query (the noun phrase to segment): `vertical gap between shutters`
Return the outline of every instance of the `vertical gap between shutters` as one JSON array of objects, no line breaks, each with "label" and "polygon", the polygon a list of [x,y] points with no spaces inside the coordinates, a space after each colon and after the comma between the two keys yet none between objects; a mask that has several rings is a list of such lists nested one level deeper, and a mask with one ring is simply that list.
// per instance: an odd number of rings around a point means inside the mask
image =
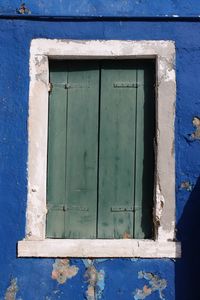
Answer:
[{"label": "vertical gap between shutters", "polygon": [[[66,234],[65,230],[66,226],[66,208],[68,203],[67,202],[68,198],[67,200],[67,164],[66,166],[67,158],[67,148],[68,142],[67,138],[68,134],[68,89],[66,89],[66,126],[67,130],[66,131],[66,137],[65,154],[65,203],[63,203],[64,206],[62,207],[65,207],[64,214],[64,234],[66,239]],[[66,83],[68,84],[69,65],[69,62],[67,62],[66,65],[67,69],[66,76]]]},{"label": "vertical gap between shutters", "polygon": [[[135,116],[135,148],[134,167],[134,186],[133,203],[134,212],[133,210],[134,217],[133,220],[133,238],[135,238],[135,219],[136,209],[135,205],[136,201],[135,202],[136,194],[136,172],[137,154],[137,114],[138,104],[137,106],[138,98],[138,89],[136,88],[136,99]],[[138,65],[136,65],[136,86],[138,85]]]},{"label": "vertical gap between shutters", "polygon": [[[49,171],[49,153],[48,149],[49,145],[48,146],[49,142],[49,137],[50,133],[49,135],[50,129],[50,99],[52,91],[53,90],[49,91],[48,98],[48,120],[47,137],[47,161],[46,174],[47,178],[46,183],[46,221],[45,238],[47,234],[47,219],[49,207],[48,206],[49,202],[48,204],[48,191],[49,181],[48,183],[49,179],[48,177]],[[50,70],[49,72],[49,77],[48,81],[51,82]],[[49,64],[49,70],[50,68],[50,61],[48,62]]]},{"label": "vertical gap between shutters", "polygon": [[102,68],[100,61],[99,63],[99,98],[98,115],[98,136],[97,143],[98,141],[97,150],[97,204],[96,221],[96,238],[98,238],[98,229],[99,211],[99,164],[100,146],[100,123],[101,105],[101,66]]}]

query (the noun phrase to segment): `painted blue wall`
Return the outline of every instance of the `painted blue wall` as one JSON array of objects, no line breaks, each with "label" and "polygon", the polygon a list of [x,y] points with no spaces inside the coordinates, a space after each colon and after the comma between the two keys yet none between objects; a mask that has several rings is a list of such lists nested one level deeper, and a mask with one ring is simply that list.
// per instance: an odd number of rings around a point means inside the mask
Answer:
[{"label": "painted blue wall", "polygon": [[42,0],[38,1],[32,0],[23,1],[15,0],[3,0],[0,4],[0,14],[15,14],[17,9],[22,2],[26,2],[26,6],[30,9],[32,14],[39,15],[43,15],[50,16],[48,15],[65,16],[164,16],[168,15],[191,16],[200,16],[200,4],[199,0],[168,0],[164,2],[159,0],[87,0],[61,0],[57,1],[53,0]]},{"label": "painted blue wall", "polygon": [[[0,21],[0,300],[67,300],[95,299],[89,297],[94,287],[93,272],[96,277],[96,299],[117,300],[143,299],[154,300],[162,299],[171,300],[185,300],[198,299],[199,270],[200,264],[199,254],[200,246],[199,238],[200,218],[200,181],[199,177],[200,167],[200,128],[192,123],[194,117],[200,117],[200,23],[172,21],[168,22],[151,21],[147,22],[115,21],[67,21],[63,22],[20,20],[1,20]],[[131,260],[127,259],[99,260],[92,262],[86,260],[56,261],[52,259],[16,259],[16,243],[24,237],[26,203],[27,199],[27,130],[29,75],[29,52],[30,42],[34,38],[97,39],[174,40],[176,44],[177,105],[176,110],[176,140],[175,144],[176,158],[176,189],[178,238],[182,241],[183,249],[183,256],[181,260],[176,261],[168,259],[154,260]],[[1,5],[9,13],[18,1],[5,1]],[[39,8],[30,1],[37,13]],[[146,1],[138,1],[139,6]],[[152,12],[156,8],[152,5]]]}]

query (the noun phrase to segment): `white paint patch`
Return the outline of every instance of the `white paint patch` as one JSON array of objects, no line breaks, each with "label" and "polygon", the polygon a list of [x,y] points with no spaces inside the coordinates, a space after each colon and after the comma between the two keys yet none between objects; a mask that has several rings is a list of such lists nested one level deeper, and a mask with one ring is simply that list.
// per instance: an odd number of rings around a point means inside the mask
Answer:
[{"label": "white paint patch", "polygon": [[160,225],[162,213],[165,201],[164,197],[161,192],[159,185],[160,184],[157,184],[156,191],[156,202],[155,209],[156,207],[155,211],[156,223],[157,221]]},{"label": "white paint patch", "polygon": [[[165,230],[164,230],[162,226],[159,226],[158,229],[158,237],[159,241],[172,241],[172,242],[174,241],[174,237],[172,237],[171,231]],[[172,227],[174,224],[171,224]]]}]

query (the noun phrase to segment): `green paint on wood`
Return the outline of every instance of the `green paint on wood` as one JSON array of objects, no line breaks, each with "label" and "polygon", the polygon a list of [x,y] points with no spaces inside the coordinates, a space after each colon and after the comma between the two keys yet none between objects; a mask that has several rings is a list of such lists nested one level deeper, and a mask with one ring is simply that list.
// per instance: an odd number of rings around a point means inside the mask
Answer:
[{"label": "green paint on wood", "polygon": [[[51,73],[51,80],[53,88],[50,98],[49,119],[48,166],[48,198],[49,210],[47,220],[47,237],[84,238],[96,238],[96,232],[97,191],[97,158],[98,136],[99,75],[99,71],[95,62],[63,62],[57,62]],[[65,72],[55,72],[60,67]],[[56,208],[56,204],[61,204],[61,206]]]},{"label": "green paint on wood", "polygon": [[150,62],[141,63],[137,65],[137,81],[138,85],[137,94],[137,102],[136,125],[136,137],[135,168],[135,223],[134,238],[152,238],[153,218],[152,208],[153,206],[153,196],[154,174],[154,155],[153,148],[155,116],[154,109],[155,111],[154,90],[153,86],[154,84],[154,64]]},{"label": "green paint on wood", "polygon": [[63,209],[58,209],[58,207],[54,209],[53,205],[57,205],[63,206],[65,202],[65,182],[66,170],[65,166],[66,156],[66,141],[67,129],[66,125],[67,111],[67,95],[66,90],[58,83],[66,82],[67,78],[66,69],[65,71],[66,66],[62,66],[64,65],[60,63],[52,66],[51,79],[54,85],[52,92],[49,99],[49,121],[48,144],[48,156],[47,191],[48,214],[47,219],[47,237],[51,237],[55,238],[64,237],[64,223],[65,215]]},{"label": "green paint on wood", "polygon": [[68,91],[68,111],[67,134],[66,180],[66,203],[69,210],[66,211],[65,226],[65,236],[68,238],[96,238],[96,223],[97,201],[97,169],[98,125],[99,90],[99,74],[98,65],[94,62],[86,62],[74,62],[69,64],[68,79],[69,88]]},{"label": "green paint on wood", "polygon": [[153,62],[129,61],[107,61],[103,62],[87,61],[63,62],[55,62],[50,65],[50,77],[53,87],[49,102],[48,170],[47,191],[48,204],[47,227],[47,237],[66,238],[152,238],[152,231],[153,173],[154,175],[153,165],[154,109],[155,105],[153,89],[154,77]]},{"label": "green paint on wood", "polygon": [[[99,167],[99,215],[98,238],[123,238],[124,235],[133,237],[134,216],[133,211],[128,208],[133,207],[134,201],[134,186],[133,181],[134,177],[135,153],[135,126],[136,104],[136,89],[134,86],[136,83],[136,72],[134,63],[126,62],[111,62],[107,63],[102,66],[101,96],[100,127],[100,144]],[[116,207],[125,209],[116,211]]]}]

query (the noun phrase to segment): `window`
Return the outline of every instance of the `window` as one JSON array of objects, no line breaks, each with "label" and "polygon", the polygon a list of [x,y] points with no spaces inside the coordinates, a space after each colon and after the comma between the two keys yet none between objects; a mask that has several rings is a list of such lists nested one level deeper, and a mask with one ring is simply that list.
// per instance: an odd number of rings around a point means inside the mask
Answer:
[{"label": "window", "polygon": [[48,208],[46,236],[52,238],[153,238],[153,188],[154,176],[153,147],[155,115],[154,85],[155,69],[153,60],[86,61],[50,61],[50,75],[51,89],[49,105],[48,148],[47,204]]},{"label": "window", "polygon": [[[87,257],[180,257],[180,244],[174,240],[175,218],[174,124],[174,114],[176,86],[175,82],[174,59],[175,52],[174,43],[170,41],[76,41],[35,39],[31,43],[30,72],[29,127],[28,194],[26,229],[26,238],[18,243],[18,256],[53,257]],[[145,99],[146,113],[141,115],[139,99]],[[142,126],[146,128],[145,139],[141,139]],[[153,159],[153,136],[155,132],[155,156]],[[153,94],[152,86],[155,80],[156,95]],[[71,203],[63,203],[63,199],[70,199]],[[57,143],[61,143],[62,147],[57,147]],[[147,175],[141,175],[141,169]],[[154,196],[152,189],[156,186]],[[67,168],[63,162],[67,161]],[[71,193],[69,198],[66,193]],[[145,91],[145,97],[141,94]],[[61,101],[57,101],[58,95]],[[153,172],[155,175],[153,184]],[[65,218],[66,213],[69,217]]]}]

